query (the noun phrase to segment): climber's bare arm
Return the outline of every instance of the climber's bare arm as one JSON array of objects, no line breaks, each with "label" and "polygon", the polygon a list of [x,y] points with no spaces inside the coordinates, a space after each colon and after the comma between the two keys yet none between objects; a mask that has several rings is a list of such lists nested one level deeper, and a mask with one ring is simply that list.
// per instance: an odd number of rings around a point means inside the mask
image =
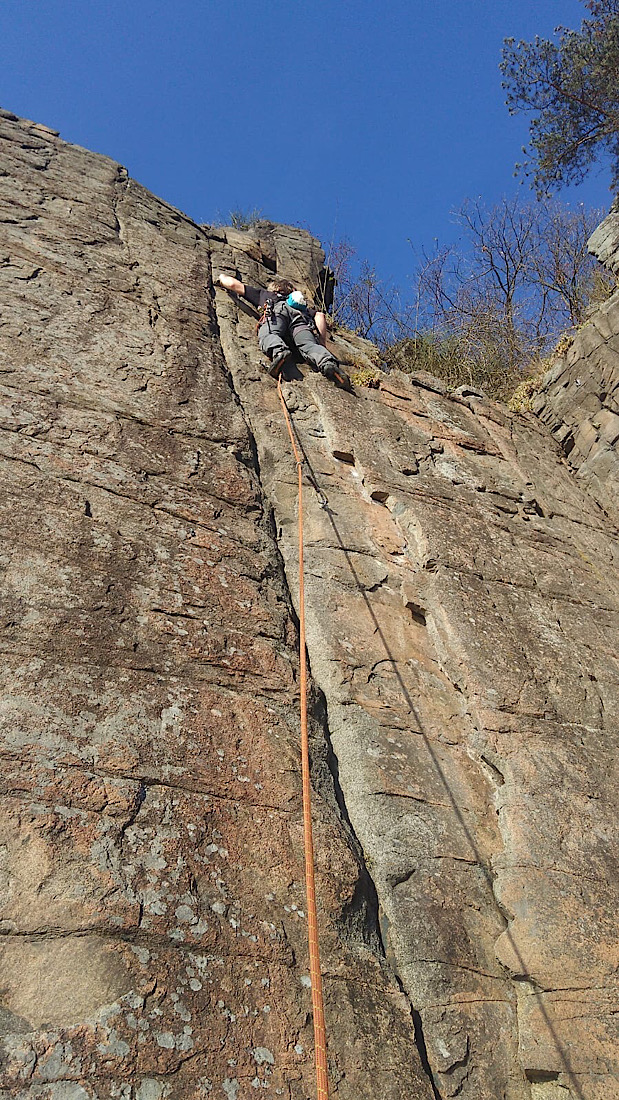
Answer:
[{"label": "climber's bare arm", "polygon": [[320,337],[321,343],[325,345],[327,334],[327,324],[325,312],[317,312],[314,317],[314,321]]},{"label": "climber's bare arm", "polygon": [[245,284],[230,276],[220,273],[217,278],[216,282],[225,289],[239,295],[245,295]]}]

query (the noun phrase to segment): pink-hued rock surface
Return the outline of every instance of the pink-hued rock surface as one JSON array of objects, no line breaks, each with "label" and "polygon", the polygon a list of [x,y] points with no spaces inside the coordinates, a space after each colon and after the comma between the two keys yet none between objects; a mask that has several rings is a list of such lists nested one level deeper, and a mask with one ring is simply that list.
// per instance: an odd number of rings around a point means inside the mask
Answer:
[{"label": "pink-hued rock surface", "polygon": [[[296,471],[276,391],[255,342],[255,311],[213,284],[220,270],[262,287],[275,270],[312,293],[325,258],[318,243],[303,230],[261,222],[249,231],[199,226],[130,179],[122,166],[0,111],[0,522],[2,685],[0,704],[0,1097],[27,1100],[243,1100],[262,1095],[300,1100],[313,1096],[313,1043],[306,938],[298,717]],[[301,364],[291,364],[283,388],[305,456],[306,601],[317,884],[333,1100],[608,1100],[618,1094],[616,1015],[616,758],[619,703],[619,537],[602,466],[591,477],[565,448],[551,382],[540,398],[540,416],[514,414],[484,398],[456,396],[428,375],[379,374],[378,386],[345,393]],[[584,352],[579,375],[609,413],[619,375],[616,358]],[[373,360],[372,346],[335,328],[331,345],[344,363],[363,365]],[[619,340],[619,310],[612,299],[605,313]],[[617,453],[597,409],[605,449]]]}]

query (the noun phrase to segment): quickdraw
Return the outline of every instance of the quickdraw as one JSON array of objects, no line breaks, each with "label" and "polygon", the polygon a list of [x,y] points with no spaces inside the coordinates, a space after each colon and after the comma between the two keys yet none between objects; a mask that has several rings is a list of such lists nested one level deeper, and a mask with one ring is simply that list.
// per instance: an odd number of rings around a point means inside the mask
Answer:
[{"label": "quickdraw", "polygon": [[256,324],[256,335],[260,327],[271,319],[273,314],[273,306],[274,304],[272,299],[267,299],[259,311],[259,315]]}]

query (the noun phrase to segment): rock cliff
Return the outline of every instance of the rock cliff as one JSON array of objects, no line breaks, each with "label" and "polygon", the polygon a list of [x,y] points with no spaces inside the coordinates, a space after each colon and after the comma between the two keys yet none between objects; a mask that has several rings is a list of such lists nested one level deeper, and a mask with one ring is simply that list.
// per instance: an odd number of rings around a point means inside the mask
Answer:
[{"label": "rock cliff", "polygon": [[[0,111],[0,280],[2,645],[0,875],[2,1097],[20,1100],[244,1100],[264,1092],[294,1100],[313,1096],[312,1037],[304,904],[298,725],[296,474],[274,384],[262,371],[252,310],[212,284],[219,269],[261,286],[274,270],[313,290],[324,259],[318,244],[305,231],[264,223],[249,232],[201,227],[139,186],[114,162],[63,142],[53,132]],[[591,476],[562,449],[567,412],[544,395],[539,418],[515,415],[485,399],[449,395],[434,378],[393,373],[349,396],[298,363],[288,369],[284,388],[305,457],[307,643],[312,676],[312,758],[319,910],[332,1091],[340,1099],[603,1100],[617,1093],[612,980],[616,972],[613,768],[619,707],[617,531],[602,466]],[[577,368],[612,413],[613,357],[599,353]],[[346,333],[334,333],[334,347],[343,361],[367,363],[372,348]],[[599,411],[590,407],[609,454],[614,445]],[[572,408],[574,439],[583,413]]]},{"label": "rock cliff", "polygon": [[[577,333],[571,347],[555,364],[534,404],[535,412],[550,428],[577,477],[617,525],[619,518],[619,294],[615,293]],[[614,209],[594,233],[589,243],[590,250],[619,278],[619,202]]]}]

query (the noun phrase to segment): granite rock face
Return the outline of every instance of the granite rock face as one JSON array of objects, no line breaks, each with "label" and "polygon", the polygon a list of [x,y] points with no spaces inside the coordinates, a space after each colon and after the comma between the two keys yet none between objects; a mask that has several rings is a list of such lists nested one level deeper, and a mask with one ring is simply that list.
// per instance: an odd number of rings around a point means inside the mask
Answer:
[{"label": "granite rock face", "polygon": [[[263,1091],[295,1100],[313,1096],[311,1011],[305,933],[298,729],[296,475],[274,383],[264,375],[252,309],[212,285],[219,269],[261,286],[274,270],[312,291],[324,259],[318,244],[304,231],[264,223],[249,232],[201,228],[127,178],[123,168],[5,113],[0,118],[0,279],[2,644],[3,648],[0,1026],[3,1047],[0,1095],[25,1100],[245,1100]],[[305,455],[307,638],[312,677],[312,755],[320,927],[333,1095],[348,1099],[604,1100],[617,1092],[612,978],[616,972],[613,777],[619,707],[617,534],[586,479],[575,475],[545,425],[474,397],[454,398],[429,376],[383,375],[379,387],[348,395],[299,363],[288,367],[284,390]],[[335,333],[332,346],[344,362],[368,363],[373,349],[348,333]]]},{"label": "granite rock face", "polygon": [[[0,324],[3,614],[1,910],[2,1096],[65,1100],[94,1097],[243,1099],[260,1093],[301,1099],[312,1094],[312,1039],[305,920],[297,708],[297,631],[267,500],[257,475],[253,441],[222,353],[211,288],[209,241],[201,229],[132,182],[118,165],[63,143],[40,127],[2,118],[0,235],[2,320]],[[324,748],[324,705],[315,698],[319,794],[315,806],[328,1011],[337,1025],[331,1040],[332,1074],[341,1096],[432,1096],[417,1052],[410,1004],[378,951],[373,890],[341,810]]]},{"label": "granite rock face", "polygon": [[[619,288],[577,333],[570,348],[555,364],[534,404],[535,412],[548,427],[560,445],[569,465],[616,526],[619,522]],[[589,249],[613,272],[619,276],[619,213],[616,206],[589,240]]]},{"label": "granite rock face", "polygon": [[594,232],[588,243],[589,251],[614,273],[619,275],[619,198],[616,199],[608,216]]}]

